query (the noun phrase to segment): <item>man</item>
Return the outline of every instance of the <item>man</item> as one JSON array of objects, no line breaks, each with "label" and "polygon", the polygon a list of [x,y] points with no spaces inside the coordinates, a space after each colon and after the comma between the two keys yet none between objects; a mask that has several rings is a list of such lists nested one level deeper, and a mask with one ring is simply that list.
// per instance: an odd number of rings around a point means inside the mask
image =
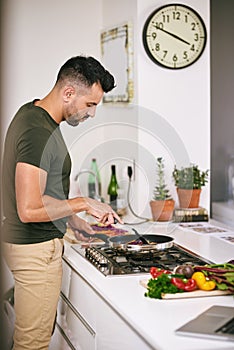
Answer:
[{"label": "man", "polygon": [[96,218],[100,222],[106,224],[112,224],[115,219],[122,221],[109,205],[88,198],[80,197],[68,199],[71,164],[70,157],[58,125],[64,121],[74,126],[95,115],[96,107],[103,97],[104,92],[111,91],[114,87],[114,78],[98,61],[91,57],[76,56],[70,59],[61,67],[55,84],[49,94],[42,99],[27,103],[19,109],[9,127],[6,138],[3,165],[3,194],[4,216],[3,231],[4,249],[6,260],[14,276],[15,282],[15,306],[16,318],[14,338],[14,350],[28,349],[33,350],[48,349],[54,322],[61,283],[62,267],[63,236],[66,231],[67,224],[75,228],[77,238],[85,239],[79,232],[83,230],[92,234],[93,230],[89,224],[75,214],[84,211]]}]

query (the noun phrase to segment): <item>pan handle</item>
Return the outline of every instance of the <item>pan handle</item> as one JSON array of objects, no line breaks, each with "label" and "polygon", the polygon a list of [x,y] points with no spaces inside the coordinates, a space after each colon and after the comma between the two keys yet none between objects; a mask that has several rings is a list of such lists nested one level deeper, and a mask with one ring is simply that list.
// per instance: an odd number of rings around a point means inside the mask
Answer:
[{"label": "pan handle", "polygon": [[106,243],[110,242],[109,241],[109,236],[105,235],[106,234],[98,233],[90,234],[87,232],[83,230],[80,230],[69,224],[70,228],[74,231],[76,230],[77,231],[85,237],[88,238],[96,238],[100,239]]}]

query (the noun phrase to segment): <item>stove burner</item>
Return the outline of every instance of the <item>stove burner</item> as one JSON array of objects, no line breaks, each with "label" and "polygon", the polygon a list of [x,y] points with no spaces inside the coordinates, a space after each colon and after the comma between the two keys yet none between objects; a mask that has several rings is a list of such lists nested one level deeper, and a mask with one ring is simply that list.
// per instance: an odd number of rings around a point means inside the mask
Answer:
[{"label": "stove burner", "polygon": [[190,252],[183,248],[175,244],[173,246],[164,250],[156,251],[158,250],[144,251],[128,251],[103,245],[97,246],[92,246],[85,248],[75,245],[71,247],[88,260],[100,271],[106,276],[111,275],[123,275],[149,273],[151,265],[159,268],[171,270],[171,271],[178,265],[184,264],[199,265],[204,265],[211,262],[204,259],[195,254]]}]

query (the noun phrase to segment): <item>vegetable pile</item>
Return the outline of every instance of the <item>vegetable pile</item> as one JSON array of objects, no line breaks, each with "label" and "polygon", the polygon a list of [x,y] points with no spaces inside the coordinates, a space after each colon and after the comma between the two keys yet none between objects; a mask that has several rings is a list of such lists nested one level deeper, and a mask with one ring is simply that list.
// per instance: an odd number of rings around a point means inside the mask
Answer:
[{"label": "vegetable pile", "polygon": [[202,266],[196,266],[195,265],[194,270],[198,272],[195,273],[202,272],[205,276],[205,277],[210,279],[211,280],[216,284],[216,288],[220,290],[228,290],[233,293],[234,293],[234,264],[229,263],[225,263],[223,264],[213,264]]},{"label": "vegetable pile", "polygon": [[173,271],[160,269],[154,266],[150,268],[151,277],[148,282],[147,287],[146,297],[162,299],[163,295],[168,293],[171,294],[177,293],[190,292],[198,289],[199,290],[210,291],[216,289],[228,291],[234,294],[234,264],[228,263],[222,264],[214,264],[202,266],[182,265],[177,266]]}]

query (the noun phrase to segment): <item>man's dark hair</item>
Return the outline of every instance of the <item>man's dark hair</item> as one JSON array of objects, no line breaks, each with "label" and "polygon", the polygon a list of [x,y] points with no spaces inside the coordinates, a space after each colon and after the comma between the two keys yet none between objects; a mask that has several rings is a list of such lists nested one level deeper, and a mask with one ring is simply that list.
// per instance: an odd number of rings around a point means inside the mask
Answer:
[{"label": "man's dark hair", "polygon": [[65,81],[66,80],[76,82],[77,84],[81,83],[88,87],[92,86],[95,83],[100,83],[101,86],[104,92],[109,92],[115,87],[115,83],[114,78],[95,58],[91,57],[80,56],[76,56],[71,58],[67,61],[64,64],[60,69],[58,74],[56,83]]}]

